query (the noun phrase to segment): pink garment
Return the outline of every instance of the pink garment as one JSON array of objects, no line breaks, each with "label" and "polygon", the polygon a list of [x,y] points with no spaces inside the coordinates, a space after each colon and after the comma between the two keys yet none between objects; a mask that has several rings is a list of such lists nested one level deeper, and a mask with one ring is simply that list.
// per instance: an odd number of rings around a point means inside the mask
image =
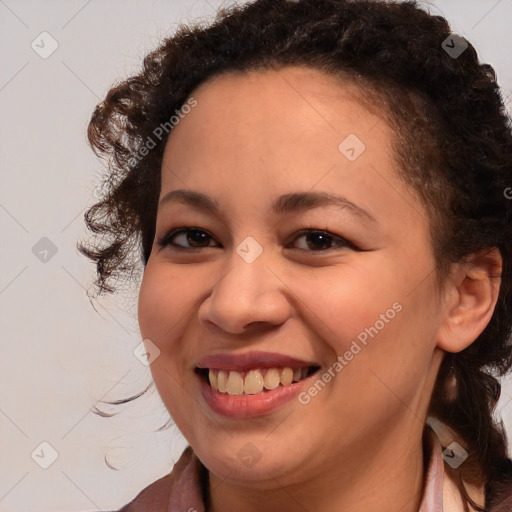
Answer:
[{"label": "pink garment", "polygon": [[435,433],[431,428],[427,427],[425,430],[426,440],[428,444],[428,453],[430,453],[430,459],[428,464],[423,497],[420,505],[419,512],[443,512],[443,495],[444,473],[444,461],[442,457],[442,447]]},{"label": "pink garment", "polygon": [[[189,445],[169,474],[151,484],[138,494],[137,497],[117,512],[205,512],[205,498],[207,494],[208,478],[208,472],[199,460]],[[441,443],[433,429],[427,426],[425,432],[429,456],[424,492],[420,507],[418,512],[464,512],[455,483],[445,477]],[[491,508],[488,512],[512,512],[512,490],[509,485],[502,499]]]}]

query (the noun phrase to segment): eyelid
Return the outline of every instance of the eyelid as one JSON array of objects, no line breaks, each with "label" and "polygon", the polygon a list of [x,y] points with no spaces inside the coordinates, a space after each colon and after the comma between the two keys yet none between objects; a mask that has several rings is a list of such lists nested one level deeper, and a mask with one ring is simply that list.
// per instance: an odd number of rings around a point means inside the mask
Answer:
[{"label": "eyelid", "polygon": [[182,246],[177,244],[173,244],[170,239],[177,235],[182,233],[186,233],[192,231],[197,231],[205,233],[208,237],[216,242],[221,248],[222,246],[211,233],[207,230],[203,228],[191,226],[182,226],[180,227],[174,228],[166,232],[162,237],[157,239],[158,245],[162,248],[169,246],[176,250],[195,250],[199,249],[215,247],[210,245],[203,247],[190,247]]},{"label": "eyelid", "polygon": [[[193,251],[199,249],[205,249],[213,247],[223,247],[210,232],[203,228],[191,226],[181,226],[170,230],[162,237],[157,239],[158,245],[163,248],[170,246],[175,250]],[[326,249],[312,250],[303,249],[299,248],[298,250],[313,253],[324,253],[345,247],[357,251],[362,250],[349,240],[326,229],[322,229],[311,226],[305,226],[296,231],[290,241],[285,244],[285,247],[302,236],[314,234],[322,234],[327,236],[333,241],[335,245]],[[209,245],[201,247],[188,247],[176,244],[170,241],[174,236],[193,231],[201,232],[205,234],[218,245],[214,246]]]},{"label": "eyelid", "polygon": [[335,244],[333,247],[326,249],[314,251],[308,251],[304,249],[298,249],[306,252],[317,253],[325,253],[329,251],[345,247],[349,248],[356,251],[362,251],[356,245],[346,238],[340,235],[333,233],[327,229],[322,229],[314,227],[305,227],[300,229],[296,232],[291,240],[292,242],[296,240],[303,235],[319,233],[320,234],[324,234],[331,238]]}]

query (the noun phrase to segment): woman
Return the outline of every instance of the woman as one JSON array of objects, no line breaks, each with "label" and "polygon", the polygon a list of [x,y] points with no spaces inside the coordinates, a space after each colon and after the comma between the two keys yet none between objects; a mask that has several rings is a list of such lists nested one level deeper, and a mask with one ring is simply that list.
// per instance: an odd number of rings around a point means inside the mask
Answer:
[{"label": "woman", "polygon": [[170,474],[141,491],[122,511],[314,510],[318,512],[512,510],[512,468],[503,426],[492,418],[501,389],[497,378],[511,368],[511,246],[512,135],[492,68],[479,62],[474,47],[452,33],[445,19],[429,15],[412,2],[321,0],[258,1],[222,12],[211,26],[183,27],[146,58],[141,73],[114,87],[93,114],[88,135],[94,150],[110,160],[105,196],[85,214],[89,228],[104,238],[80,249],[97,264],[99,293],[115,291],[112,279],[136,270],[138,246],[144,267],[139,297],[139,323],[155,384],[173,420],[190,444]]}]

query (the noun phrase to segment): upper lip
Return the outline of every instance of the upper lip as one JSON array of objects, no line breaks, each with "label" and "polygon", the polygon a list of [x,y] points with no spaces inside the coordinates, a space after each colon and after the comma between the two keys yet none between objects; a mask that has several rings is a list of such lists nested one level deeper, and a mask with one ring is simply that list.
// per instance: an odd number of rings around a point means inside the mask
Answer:
[{"label": "upper lip", "polygon": [[228,353],[212,355],[202,358],[196,365],[199,369],[212,368],[224,370],[244,371],[253,368],[288,367],[293,368],[302,368],[314,366],[320,366],[317,362],[307,361],[283,354],[259,351],[254,351],[240,354]]}]

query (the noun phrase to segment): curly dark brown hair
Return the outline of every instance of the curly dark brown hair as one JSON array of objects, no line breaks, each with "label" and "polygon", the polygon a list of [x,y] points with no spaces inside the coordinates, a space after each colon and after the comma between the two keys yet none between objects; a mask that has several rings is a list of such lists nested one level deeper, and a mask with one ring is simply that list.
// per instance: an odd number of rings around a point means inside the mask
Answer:
[{"label": "curly dark brown hair", "polygon": [[[88,130],[89,141],[96,153],[109,161],[102,198],[85,213],[86,226],[95,234],[93,241],[79,243],[79,250],[97,264],[97,293],[115,292],[117,283],[134,274],[135,266],[147,263],[154,239],[163,149],[172,129],[171,116],[179,122],[180,111],[197,86],[221,74],[296,65],[308,66],[359,84],[366,103],[386,114],[396,133],[395,150],[400,166],[400,176],[422,200],[430,214],[431,236],[440,280],[451,264],[481,250],[498,248],[503,259],[500,291],[495,311],[486,329],[466,350],[446,356],[441,365],[428,412],[443,421],[461,436],[469,448],[469,459],[456,471],[464,497],[476,510],[484,510],[467,496],[462,480],[485,485],[486,507],[493,505],[500,485],[512,475],[512,463],[507,456],[507,441],[502,421],[493,418],[501,387],[498,379],[509,371],[512,361],[511,337],[512,327],[512,202],[505,191],[512,190],[512,132],[493,68],[480,62],[471,43],[456,59],[442,44],[448,39],[453,47],[453,35],[445,18],[429,14],[412,1],[390,2],[375,0],[259,0],[222,10],[210,25],[182,26],[144,59],[142,72],[114,86],[94,111]],[[455,377],[457,385],[456,399],[446,389]]]}]

